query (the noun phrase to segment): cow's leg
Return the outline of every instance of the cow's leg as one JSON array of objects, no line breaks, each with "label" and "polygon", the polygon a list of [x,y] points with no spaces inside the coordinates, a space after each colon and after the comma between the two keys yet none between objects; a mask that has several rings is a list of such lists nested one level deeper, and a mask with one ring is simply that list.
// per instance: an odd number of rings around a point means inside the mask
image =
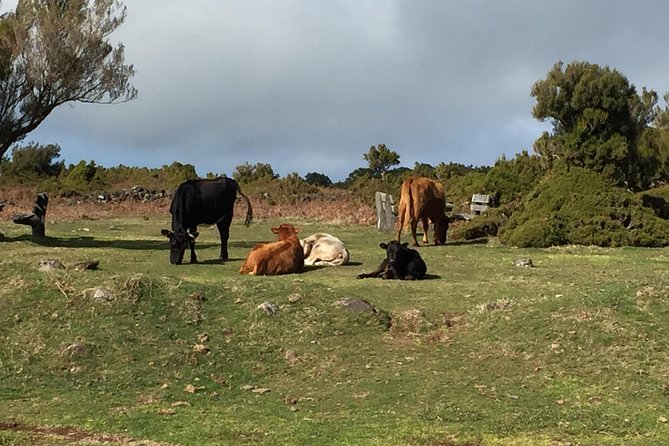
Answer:
[{"label": "cow's leg", "polygon": [[413,242],[413,246],[419,246],[419,242],[418,244],[416,233],[417,233],[418,220],[414,218],[410,220],[411,231]]},{"label": "cow's leg", "polygon": [[198,263],[198,261],[195,252],[195,240],[191,239],[188,242],[188,243],[190,250],[191,255],[190,256],[190,262],[193,263]]},{"label": "cow's leg", "polygon": [[424,244],[428,244],[428,231],[429,225],[427,216],[422,218],[423,234],[423,242]]},{"label": "cow's leg", "polygon": [[387,280],[396,278],[400,278],[397,271],[394,267],[388,267],[383,273],[381,276],[382,279]]},{"label": "cow's leg", "polygon": [[401,235],[404,228],[405,218],[406,210],[402,207],[400,207],[399,220],[399,227],[397,235],[397,241],[401,241]]},{"label": "cow's leg", "polygon": [[358,279],[367,278],[375,278],[380,277],[386,272],[387,268],[387,264],[388,262],[386,258],[380,265],[377,269],[372,272],[368,273],[362,273],[357,276]]},{"label": "cow's leg", "polygon": [[216,224],[219,231],[221,244],[220,255],[220,260],[228,260],[228,251],[227,247],[229,236],[229,230],[232,219],[232,215],[231,213],[228,215],[226,215]]},{"label": "cow's leg", "polygon": [[195,239],[197,236],[197,226],[195,226],[188,229],[189,233],[188,241],[188,245],[190,250],[190,262],[193,263],[198,263],[198,262],[195,251]]}]

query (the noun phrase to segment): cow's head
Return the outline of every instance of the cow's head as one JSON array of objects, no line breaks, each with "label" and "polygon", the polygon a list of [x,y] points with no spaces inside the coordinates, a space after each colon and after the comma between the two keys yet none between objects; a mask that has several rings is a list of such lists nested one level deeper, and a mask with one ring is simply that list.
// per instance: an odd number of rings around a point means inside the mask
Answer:
[{"label": "cow's head", "polygon": [[386,251],[387,255],[388,267],[393,267],[399,262],[406,256],[406,251],[408,246],[408,242],[402,243],[398,241],[394,240],[387,243],[380,243],[379,246]]},{"label": "cow's head", "polygon": [[170,255],[170,263],[173,264],[178,265],[182,263],[186,248],[190,247],[199,233],[191,234],[184,230],[178,230],[174,232],[164,229],[160,233],[169,239]]},{"label": "cow's head", "polygon": [[301,229],[290,224],[281,224],[280,226],[275,228],[270,228],[273,233],[278,235],[278,241],[282,241],[287,240],[292,237],[296,237],[298,233],[299,233]]}]

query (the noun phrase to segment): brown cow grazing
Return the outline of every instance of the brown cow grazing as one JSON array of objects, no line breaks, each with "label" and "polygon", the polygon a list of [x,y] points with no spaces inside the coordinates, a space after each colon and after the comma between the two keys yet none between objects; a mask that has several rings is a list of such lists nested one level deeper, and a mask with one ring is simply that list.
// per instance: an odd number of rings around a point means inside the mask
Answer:
[{"label": "brown cow grazing", "polygon": [[443,187],[438,183],[426,177],[410,177],[402,183],[399,207],[399,227],[397,238],[399,242],[406,220],[410,226],[414,246],[419,246],[416,236],[418,222],[422,220],[423,228],[423,243],[428,244],[428,220],[434,224],[434,245],[445,245],[449,221],[445,213],[446,209],[445,198]]},{"label": "brown cow grazing", "polygon": [[278,241],[273,243],[259,244],[255,245],[249,254],[246,260],[240,269],[240,274],[265,275],[276,275],[302,272],[304,268],[304,256],[303,249],[297,236],[301,229],[289,224],[282,224],[276,228],[271,228],[272,232],[278,235]]}]

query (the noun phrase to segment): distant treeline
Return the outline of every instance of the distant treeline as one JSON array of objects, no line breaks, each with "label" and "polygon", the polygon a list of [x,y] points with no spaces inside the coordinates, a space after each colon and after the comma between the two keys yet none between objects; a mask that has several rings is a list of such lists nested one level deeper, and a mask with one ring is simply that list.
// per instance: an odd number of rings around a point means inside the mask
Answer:
[{"label": "distant treeline", "polygon": [[[486,174],[492,167],[468,166],[456,163],[441,163],[436,166],[416,162],[413,169],[404,167],[392,168],[392,164],[399,164],[399,155],[380,144],[378,148],[373,146],[363,158],[369,161],[369,167],[360,167],[351,172],[344,181],[333,182],[325,173],[309,172],[302,176],[294,171],[283,177],[276,175],[270,163],[242,164],[235,167],[232,177],[242,184],[249,193],[270,196],[276,201],[294,201],[295,197],[316,194],[323,188],[337,188],[351,191],[354,198],[362,200],[372,200],[376,191],[383,191],[397,196],[402,180],[413,175],[427,176],[452,185],[454,196],[460,198],[486,187]],[[66,165],[60,158],[61,148],[56,144],[42,145],[32,143],[12,149],[11,157],[3,157],[0,161],[0,186],[34,185],[38,189],[52,193],[65,195],[115,191],[139,185],[149,189],[174,190],[181,182],[199,177],[193,165],[177,162],[157,168],[125,166],[106,167],[99,165],[94,161],[80,161],[76,164]],[[205,177],[226,176],[209,172]],[[390,154],[391,160],[383,159],[384,154]],[[497,164],[507,164],[507,160],[501,159]],[[531,158],[525,152],[522,159]],[[491,190],[497,187],[490,185]]]},{"label": "distant treeline", "polygon": [[[492,195],[497,206],[484,216],[453,228],[452,235],[467,239],[497,235],[502,242],[517,246],[547,246],[573,243],[606,246],[669,246],[669,94],[664,95],[664,105],[655,91],[644,88],[639,92],[619,71],[586,62],[576,62],[566,65],[559,61],[544,78],[533,85],[531,95],[537,100],[531,113],[535,119],[552,123],[552,130],[539,136],[533,146],[533,154],[524,151],[509,159],[502,157],[488,168],[441,162],[437,166],[416,162],[413,168],[399,167],[400,155],[383,144],[372,146],[362,156],[368,166],[356,169],[343,181],[334,184],[324,173],[310,172],[303,176],[295,172],[279,178],[268,163],[245,163],[234,168],[233,177],[242,184],[245,191],[269,203],[297,203],[314,198],[329,188],[345,189],[350,198],[372,204],[376,191],[387,192],[398,198],[402,180],[413,175],[431,177],[443,184],[447,199],[454,204],[455,212],[467,211],[470,197],[475,193]],[[0,186],[34,182],[39,189],[62,193],[111,190],[139,185],[153,189],[172,189],[185,180],[196,177],[194,166],[175,162],[157,169],[122,166],[108,168],[99,166],[92,161],[66,166],[59,160],[60,146],[30,144],[13,150],[12,157],[0,160]]]}]

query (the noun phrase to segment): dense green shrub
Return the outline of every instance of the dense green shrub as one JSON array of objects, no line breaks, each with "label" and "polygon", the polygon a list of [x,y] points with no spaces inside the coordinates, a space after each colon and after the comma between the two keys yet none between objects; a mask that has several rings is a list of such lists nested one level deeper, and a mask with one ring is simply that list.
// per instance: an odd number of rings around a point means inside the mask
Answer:
[{"label": "dense green shrub", "polygon": [[482,193],[493,195],[499,204],[508,203],[521,198],[533,189],[546,172],[539,157],[535,155],[530,155],[525,150],[511,160],[507,160],[504,156],[500,158],[486,175],[484,180]]},{"label": "dense green shrub", "polygon": [[395,203],[399,203],[401,181],[398,185],[396,182],[391,183],[378,178],[363,175],[363,176],[357,178],[348,188],[354,196],[362,202],[375,203],[375,196],[377,191],[387,193],[393,196]]},{"label": "dense green shrub", "polygon": [[[94,161],[86,163],[83,159],[76,165],[70,165],[68,169],[64,170],[59,178],[62,192],[66,193],[75,192],[88,192],[97,188],[102,187],[101,181],[96,176],[98,169]],[[98,179],[94,185],[94,179]]]},{"label": "dense green shrub", "polygon": [[450,240],[470,240],[496,236],[500,227],[505,220],[501,214],[497,209],[493,209],[486,214],[475,218],[469,221],[452,224],[448,236]]},{"label": "dense green shrub", "polygon": [[310,172],[305,175],[305,181],[309,184],[314,186],[327,187],[332,187],[333,183],[330,178],[326,175],[321,173],[315,172]]},{"label": "dense green shrub", "polygon": [[164,188],[176,189],[180,184],[188,180],[199,178],[193,165],[189,164],[183,164],[176,161],[169,165],[163,165],[160,170],[162,171],[164,180],[163,185]]},{"label": "dense green shrub", "polygon": [[279,193],[285,196],[294,197],[298,198],[302,196],[318,193],[318,188],[308,183],[295,172],[293,172],[276,181],[276,185],[275,190]]},{"label": "dense green shrub", "polygon": [[61,147],[57,144],[41,145],[35,143],[31,143],[25,146],[12,149],[12,154],[11,159],[4,157],[0,163],[0,167],[4,184],[32,182],[36,180],[42,180],[49,177],[54,177],[59,175],[63,169],[64,165],[64,161],[56,161],[60,156]]},{"label": "dense green shrub", "polygon": [[266,200],[270,205],[281,204],[293,204],[309,200],[319,193],[319,189],[308,183],[296,173],[291,173],[281,178],[270,178],[264,176],[252,182],[243,185],[244,193],[248,195],[254,195],[259,198]]},{"label": "dense green shrub", "polygon": [[652,209],[658,217],[665,219],[669,219],[669,186],[662,186],[640,193],[640,195],[643,205]]},{"label": "dense green shrub", "polygon": [[521,202],[519,208],[499,231],[500,240],[511,245],[525,247],[545,247],[554,245],[571,244],[609,246],[669,246],[669,222],[658,218],[652,210],[643,206],[641,198],[624,189],[616,187],[604,176],[586,169],[573,167],[569,169],[556,169],[545,177]]},{"label": "dense green shrub", "polygon": [[234,171],[232,176],[238,183],[248,184],[259,181],[268,182],[279,177],[275,174],[271,165],[267,163],[257,163],[253,165],[247,162],[237,166]]},{"label": "dense green shrub", "polygon": [[455,211],[468,211],[470,200],[473,194],[482,192],[483,191],[486,174],[472,171],[464,175],[451,177],[443,182],[446,197],[447,201],[455,205]]}]

